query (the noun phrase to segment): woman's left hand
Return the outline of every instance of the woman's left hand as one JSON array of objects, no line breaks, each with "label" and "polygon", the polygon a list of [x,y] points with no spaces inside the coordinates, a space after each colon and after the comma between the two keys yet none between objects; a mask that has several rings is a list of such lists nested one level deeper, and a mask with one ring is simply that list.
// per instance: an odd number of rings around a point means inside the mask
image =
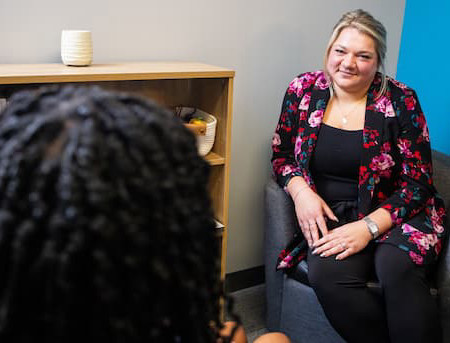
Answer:
[{"label": "woman's left hand", "polygon": [[364,249],[370,241],[372,237],[364,221],[359,220],[354,222],[343,225],[330,231],[313,245],[314,249],[312,253],[314,254],[318,254],[322,257],[327,257],[335,254],[337,260],[342,260]]}]

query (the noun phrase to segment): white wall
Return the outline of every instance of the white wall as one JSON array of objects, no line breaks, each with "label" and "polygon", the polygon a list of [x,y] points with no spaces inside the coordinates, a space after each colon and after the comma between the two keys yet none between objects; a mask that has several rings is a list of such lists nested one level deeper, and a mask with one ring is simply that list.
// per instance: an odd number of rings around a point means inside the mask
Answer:
[{"label": "white wall", "polygon": [[230,181],[230,223],[227,273],[263,265],[263,187],[270,174],[270,139],[278,118],[282,98],[288,82],[299,73],[321,67],[323,52],[333,25],[345,11],[357,8],[366,9],[383,22],[388,30],[387,72],[395,76],[405,0],[324,0],[320,1],[302,0],[215,0],[127,0],[80,0],[76,1],[52,0],[2,0],[0,4],[0,63],[49,63],[60,62],[60,30],[65,29],[87,29],[93,31],[94,49],[94,63],[117,61],[168,60],[197,61],[236,69],[232,139],[232,159]]}]

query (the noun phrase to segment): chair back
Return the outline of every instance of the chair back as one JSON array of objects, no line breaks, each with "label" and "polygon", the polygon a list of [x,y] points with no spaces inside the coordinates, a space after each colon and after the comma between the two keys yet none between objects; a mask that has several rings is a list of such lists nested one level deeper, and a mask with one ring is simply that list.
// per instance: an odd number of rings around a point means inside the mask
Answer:
[{"label": "chair back", "polygon": [[[450,342],[450,260],[449,235],[447,235],[447,239],[443,245],[443,249],[437,267],[437,279],[436,283],[438,290],[438,302],[445,343]],[[444,199],[447,215],[450,215],[450,156],[434,151],[433,152],[434,184],[440,196]],[[446,225],[447,230],[450,230],[450,221],[447,216]]]}]

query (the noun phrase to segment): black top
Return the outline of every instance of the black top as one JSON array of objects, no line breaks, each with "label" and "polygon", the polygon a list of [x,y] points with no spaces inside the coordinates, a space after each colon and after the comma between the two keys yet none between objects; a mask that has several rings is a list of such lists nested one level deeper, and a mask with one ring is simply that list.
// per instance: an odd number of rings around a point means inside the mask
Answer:
[{"label": "black top", "polygon": [[318,193],[328,204],[344,200],[357,200],[358,196],[358,179],[362,150],[362,134],[363,130],[344,130],[327,125],[322,123],[319,133],[315,149],[310,161],[310,168]]}]

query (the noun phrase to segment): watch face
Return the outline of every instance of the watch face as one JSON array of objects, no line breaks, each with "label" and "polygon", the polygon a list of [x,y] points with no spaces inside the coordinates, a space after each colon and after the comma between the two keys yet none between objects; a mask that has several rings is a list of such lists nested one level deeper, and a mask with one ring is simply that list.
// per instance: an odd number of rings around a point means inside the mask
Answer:
[{"label": "watch face", "polygon": [[379,234],[379,231],[377,226],[376,225],[372,225],[372,233],[374,238],[377,238]]},{"label": "watch face", "polygon": [[365,221],[369,230],[373,237],[374,238],[376,238],[377,237],[379,233],[378,226],[369,218],[365,218],[364,222]]}]

